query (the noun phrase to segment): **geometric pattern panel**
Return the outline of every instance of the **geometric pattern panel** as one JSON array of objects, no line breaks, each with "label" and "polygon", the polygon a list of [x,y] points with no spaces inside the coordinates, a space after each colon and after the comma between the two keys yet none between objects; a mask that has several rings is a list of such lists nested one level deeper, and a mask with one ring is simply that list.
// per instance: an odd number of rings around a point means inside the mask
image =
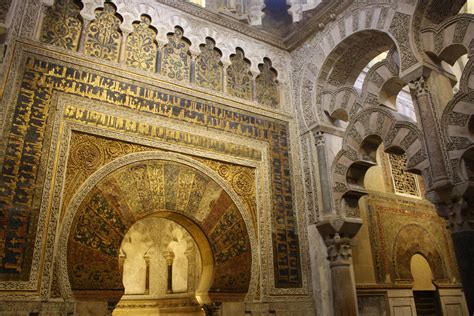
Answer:
[{"label": "geometric pattern panel", "polygon": [[407,162],[407,158],[406,154],[388,154],[391,169],[392,177],[394,185],[395,193],[417,196],[420,196],[420,193],[415,174],[405,171],[406,166]]}]

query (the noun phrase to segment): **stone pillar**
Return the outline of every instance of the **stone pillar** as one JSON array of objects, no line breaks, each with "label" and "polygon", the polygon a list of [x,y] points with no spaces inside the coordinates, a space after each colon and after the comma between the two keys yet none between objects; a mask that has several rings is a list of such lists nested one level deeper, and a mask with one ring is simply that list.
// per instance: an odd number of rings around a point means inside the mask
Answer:
[{"label": "stone pillar", "polygon": [[172,267],[173,263],[174,255],[172,252],[168,252],[164,255],[167,265],[167,289],[166,293],[170,294],[173,293],[172,288]]},{"label": "stone pillar", "polygon": [[156,38],[157,42],[157,51],[155,72],[159,74],[161,74],[162,60],[164,50],[167,43],[167,42],[157,36]]},{"label": "stone pillar", "polygon": [[355,218],[343,218],[335,216],[331,216],[318,223],[317,227],[327,246],[328,250],[328,259],[330,262],[332,286],[334,311],[334,316],[354,316],[358,315],[358,311],[355,281],[353,278],[351,254],[351,240],[358,232],[362,224],[361,219]]},{"label": "stone pillar", "polygon": [[315,139],[318,163],[319,179],[321,193],[322,207],[322,211],[323,215],[331,214],[332,210],[332,204],[331,191],[329,170],[328,168],[326,152],[326,146],[325,142],[324,135],[321,131],[317,131],[313,133]]},{"label": "stone pillar", "polygon": [[195,79],[196,65],[196,59],[198,56],[199,55],[191,51],[191,57],[190,74],[190,83],[195,83]]},{"label": "stone pillar", "polygon": [[228,68],[230,65],[230,63],[225,63],[223,62],[222,83],[222,91],[223,93],[227,93],[227,72]]},{"label": "stone pillar", "polygon": [[455,253],[467,303],[470,315],[474,315],[474,205],[473,201],[468,202],[465,198],[460,198],[450,203],[443,203],[435,204],[439,215],[448,219]]},{"label": "stone pillar", "polygon": [[120,47],[119,57],[119,61],[118,62],[122,64],[126,64],[126,55],[127,43],[128,37],[131,32],[127,31],[129,30],[122,29],[122,39]]},{"label": "stone pillar", "polygon": [[84,53],[86,38],[90,23],[91,23],[91,20],[89,19],[84,18],[83,21],[83,25],[82,32],[79,43],[78,50],[79,53]]},{"label": "stone pillar", "polygon": [[[431,169],[431,181],[427,181],[427,191],[438,190],[451,184],[445,163],[444,156],[445,150],[443,142],[443,135],[441,135],[440,121],[442,110],[446,104],[441,104],[440,99],[436,94],[441,93],[435,90],[444,90],[449,87],[451,90],[451,86],[441,88],[440,86],[432,83],[430,78],[430,85],[424,75],[415,80],[411,81],[409,85],[414,103],[417,116],[418,123],[423,134],[426,145],[428,158]],[[449,93],[452,95],[452,91]]]},{"label": "stone pillar", "polygon": [[257,91],[256,82],[256,78],[258,75],[258,73],[254,72],[252,72],[252,101],[257,102]]}]

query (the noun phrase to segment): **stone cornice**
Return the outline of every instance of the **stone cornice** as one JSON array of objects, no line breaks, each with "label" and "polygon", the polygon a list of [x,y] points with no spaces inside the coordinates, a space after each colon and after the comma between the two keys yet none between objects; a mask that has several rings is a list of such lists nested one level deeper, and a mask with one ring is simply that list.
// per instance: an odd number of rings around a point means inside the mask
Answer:
[{"label": "stone cornice", "polygon": [[347,8],[354,0],[331,1],[327,0],[322,2],[321,8],[314,9],[314,15],[310,18],[298,24],[297,28],[284,39],[264,31],[238,21],[229,17],[210,11],[188,2],[172,0],[154,0],[157,2],[174,8],[210,22],[246,35],[255,39],[285,50],[290,51],[294,49],[316,31],[322,30],[326,24],[335,19],[337,15]]}]

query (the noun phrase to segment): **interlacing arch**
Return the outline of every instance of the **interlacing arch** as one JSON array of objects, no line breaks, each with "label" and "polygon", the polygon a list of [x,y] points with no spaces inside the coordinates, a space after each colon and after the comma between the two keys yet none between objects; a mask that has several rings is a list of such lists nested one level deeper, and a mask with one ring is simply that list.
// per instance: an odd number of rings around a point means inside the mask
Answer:
[{"label": "interlacing arch", "polygon": [[341,215],[358,217],[358,199],[367,193],[364,187],[363,182],[366,171],[376,164],[376,151],[380,144],[384,144],[385,152],[397,154],[406,153],[407,157],[407,171],[420,174],[428,168],[428,164],[425,148],[420,131],[414,123],[408,122],[399,114],[380,106],[373,106],[363,110],[351,119],[344,136],[342,148],[335,158],[332,167],[334,197],[336,204],[336,210]]},{"label": "interlacing arch", "polygon": [[[400,64],[406,69],[418,61],[417,53],[411,49],[410,24],[412,14],[415,10],[415,4],[406,6],[403,13],[395,10],[391,5],[365,5],[358,8],[329,24],[321,34],[313,39],[294,54],[295,63],[294,68],[296,91],[295,99],[300,108],[300,113],[307,128],[324,121],[329,122],[333,120],[348,117],[357,113],[360,107],[353,104],[365,104],[360,100],[354,103],[354,93],[350,91],[355,80],[367,64],[375,57],[381,53],[392,49],[391,57],[386,69],[381,69],[377,72],[384,80],[399,75]],[[402,56],[397,53],[400,49],[409,51]],[[339,102],[341,98],[345,101],[339,109]],[[304,61],[298,65],[299,58]],[[369,80],[379,80],[373,77]],[[388,75],[385,70],[393,74]]]},{"label": "interlacing arch", "polygon": [[468,181],[470,188],[474,188],[474,68],[474,59],[471,53],[467,64],[461,77],[460,90],[447,105],[443,113],[442,120],[442,128],[447,140],[448,151],[453,171],[453,179],[454,184],[462,183]]}]

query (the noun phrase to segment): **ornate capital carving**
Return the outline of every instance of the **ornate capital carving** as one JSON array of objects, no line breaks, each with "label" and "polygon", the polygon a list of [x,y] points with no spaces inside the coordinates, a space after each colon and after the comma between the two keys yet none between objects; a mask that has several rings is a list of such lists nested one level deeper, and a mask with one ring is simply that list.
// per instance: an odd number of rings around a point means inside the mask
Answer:
[{"label": "ornate capital carving", "polygon": [[419,78],[412,81],[410,81],[409,86],[410,90],[412,90],[412,91],[416,97],[419,97],[428,93],[429,92],[428,89],[427,85],[423,76],[419,77]]},{"label": "ornate capital carving", "polygon": [[362,224],[362,220],[354,218],[343,218],[334,216],[317,224],[317,228],[324,239],[327,246],[328,254],[328,259],[332,267],[340,265],[349,265],[351,256],[351,240],[358,232]]},{"label": "ornate capital carving", "polygon": [[327,258],[330,262],[331,266],[340,265],[350,265],[350,259],[352,255],[351,246],[350,241],[351,243],[351,238],[345,237],[341,237],[340,233],[336,233],[335,235],[331,237],[327,236],[325,241],[327,246],[328,256]]},{"label": "ornate capital carving", "polygon": [[444,203],[435,205],[440,216],[446,218],[449,222],[449,226],[452,233],[456,233],[468,231],[474,231],[474,205],[473,205],[464,199],[461,198],[448,204]]},{"label": "ornate capital carving", "polygon": [[315,142],[316,146],[324,146],[325,144],[324,133],[320,131],[316,131],[318,132],[314,132],[313,135],[315,139]]}]

